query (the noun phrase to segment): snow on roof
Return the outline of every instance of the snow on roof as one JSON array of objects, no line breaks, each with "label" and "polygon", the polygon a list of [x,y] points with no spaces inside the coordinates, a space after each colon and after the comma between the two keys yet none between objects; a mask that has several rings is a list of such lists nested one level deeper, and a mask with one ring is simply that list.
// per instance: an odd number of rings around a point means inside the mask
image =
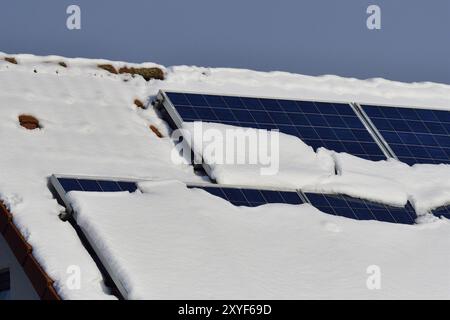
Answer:
[{"label": "snow on roof", "polygon": [[[145,193],[118,193],[70,192],[78,224],[102,252],[112,271],[124,287],[129,299],[312,299],[445,298],[450,297],[448,289],[450,260],[448,256],[450,223],[443,221],[433,227],[415,227],[371,221],[358,221],[327,215],[308,205],[271,204],[254,208],[237,207],[200,189],[189,189],[180,182],[156,183],[143,182]],[[382,273],[382,290],[368,290],[366,284],[367,268],[372,265],[379,265]]]},{"label": "snow on roof", "polygon": [[[168,136],[169,129],[152,108],[144,110],[134,106],[133,101],[137,98],[144,101],[162,89],[250,95],[276,96],[282,98],[332,100],[428,107],[450,110],[450,86],[436,83],[399,83],[381,79],[361,80],[330,76],[314,77],[278,72],[267,73],[245,70],[204,68],[183,66],[166,68],[150,63],[138,65],[123,62],[24,55],[15,55],[18,65],[3,61],[7,54],[0,53],[0,147],[3,151],[0,161],[0,177],[0,198],[12,213],[14,222],[33,249],[33,255],[52,279],[59,295],[66,299],[114,299],[103,285],[101,275],[91,256],[87,253],[71,225],[58,219],[58,215],[63,209],[56,201],[47,186],[49,175],[56,173],[79,175],[135,177],[153,180],[172,179],[184,181],[201,180],[194,174],[191,166],[171,163],[170,158],[173,144]],[[310,189],[342,192],[394,203],[403,203],[410,199],[423,211],[450,202],[448,166],[407,166],[397,162],[385,161],[374,163],[343,154],[330,153],[326,157],[332,157],[343,174],[339,176],[328,175],[309,185]],[[448,268],[449,261],[441,257],[449,247],[445,237],[449,225],[442,221],[432,223],[433,227],[404,227],[375,223],[344,222],[338,218],[338,229],[349,230],[341,235],[358,240],[361,258],[342,253],[347,259],[356,258],[362,264],[367,262],[362,252],[373,248],[384,264],[394,257],[395,247],[406,241],[413,246],[402,246],[405,261],[415,258],[414,252],[424,252],[430,260],[422,265],[419,260],[411,272],[422,272],[427,263]],[[322,237],[325,229],[336,224],[334,218],[325,218],[310,208],[283,208],[281,215],[288,217],[285,223],[275,215],[281,212],[279,207],[269,206],[255,211],[267,216],[268,221],[279,220],[278,231],[290,224],[296,225],[285,236],[277,240],[278,233],[269,233],[276,244],[286,244],[289,239],[306,240],[292,236],[294,228],[304,233],[311,224],[317,226],[306,234],[314,239]],[[130,281],[133,297],[170,297],[168,289],[177,273],[165,273],[157,268],[172,268],[169,264],[154,265],[155,275],[173,277],[160,284],[126,274],[123,281]],[[166,72],[166,80],[146,80],[125,74],[115,75],[96,67],[102,62],[118,68],[126,66],[160,67]],[[78,195],[80,203],[94,203],[92,208],[86,206],[86,224],[99,229],[103,217],[92,215],[93,207],[101,213],[99,205],[106,202],[100,195]],[[203,210],[204,195],[198,192],[175,189],[160,195],[164,199],[180,194],[188,198],[198,196],[198,201],[191,204]],[[80,266],[82,273],[80,290],[71,290],[66,282],[70,275],[67,271],[71,265]],[[223,220],[229,212],[254,213],[246,209],[233,209],[218,200],[210,200]],[[20,126],[18,118],[22,114],[33,115],[39,122],[40,128],[30,131]],[[108,199],[118,205],[129,206],[130,199],[137,198],[145,204],[153,197],[146,195],[128,195],[117,199]],[[278,256],[299,265],[301,272],[312,273],[298,255]],[[243,232],[248,230],[250,223],[246,217],[230,224]],[[308,242],[285,250],[314,251],[314,243]],[[166,221],[161,218],[159,227],[165,228],[181,209],[174,207]],[[112,251],[117,239],[106,236],[99,238]],[[228,181],[251,179],[254,175],[244,171]],[[134,281],[153,283],[158,286],[151,293]],[[421,245],[430,241],[440,242],[435,250],[427,251]],[[165,138],[158,138],[149,128],[150,124],[159,129]],[[374,244],[379,244],[392,253],[384,257]],[[374,245],[363,244],[366,234],[373,235]],[[389,246],[376,235],[383,232],[393,245]],[[257,248],[256,235],[244,250]],[[251,267],[256,268],[262,256],[255,255]],[[428,288],[424,278],[419,278],[415,284]],[[230,256],[234,254],[231,244],[223,247]],[[304,291],[316,296],[310,282]],[[192,243],[193,248],[204,248],[195,238]],[[299,281],[303,279],[294,275],[294,269],[288,269],[294,280]],[[130,271],[146,267],[129,264]],[[220,232],[218,222],[212,221],[215,232]],[[142,256],[136,255],[136,264],[143,263]],[[252,287],[244,296],[249,296],[258,287]],[[261,296],[270,297],[270,291],[261,291]],[[438,288],[434,292],[439,297],[445,293]],[[183,241],[183,237],[173,234],[175,241]],[[285,295],[291,292],[292,286],[286,285]],[[116,259],[124,259],[123,254],[118,252]],[[210,254],[211,247],[206,247],[204,254]],[[277,279],[275,269],[271,269],[271,275]],[[144,214],[140,209],[130,215]],[[230,294],[229,289],[223,288],[223,294]],[[193,270],[183,270],[194,276]],[[180,233],[188,238],[190,233]],[[149,217],[160,214],[152,212]],[[332,254],[326,249],[323,254]],[[215,240],[212,235],[205,238]],[[346,251],[338,246],[339,252]]]},{"label": "snow on roof", "polygon": [[[41,58],[28,62],[28,57],[17,56],[18,66],[0,61],[0,81],[2,89],[0,93],[0,147],[3,151],[0,161],[0,197],[12,212],[14,221],[33,249],[33,253],[46,272],[54,280],[58,293],[64,298],[106,298],[111,297],[103,289],[101,282],[102,277],[91,257],[82,246],[76,233],[69,223],[62,223],[58,216],[63,209],[54,199],[47,186],[47,178],[54,173],[127,176],[131,177],[187,179],[192,180],[196,179],[191,167],[171,165],[170,158],[171,146],[166,139],[157,138],[147,126],[152,123],[160,126],[161,122],[151,111],[145,112],[134,107],[133,100],[139,98],[145,101],[148,83],[140,77],[132,78],[126,75],[112,76],[96,68],[96,62],[91,62],[91,67],[85,70],[86,61],[64,59],[68,65],[67,69],[54,63],[45,63],[53,59]],[[70,265],[79,265],[82,271],[81,290],[68,290],[66,280],[70,274],[66,272]],[[20,126],[18,116],[25,113],[35,116],[43,128],[31,131]]]}]

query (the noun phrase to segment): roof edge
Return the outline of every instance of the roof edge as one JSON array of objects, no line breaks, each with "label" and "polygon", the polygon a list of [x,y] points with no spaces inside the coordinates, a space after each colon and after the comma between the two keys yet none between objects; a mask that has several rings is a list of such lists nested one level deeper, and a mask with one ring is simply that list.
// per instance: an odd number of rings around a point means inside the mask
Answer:
[{"label": "roof edge", "polygon": [[0,202],[0,233],[4,238],[8,244],[22,268],[23,269],[41,300],[62,300],[53,286],[54,280],[48,276],[48,275],[32,254],[33,249],[31,245],[27,242],[22,234],[13,222],[13,217],[11,213],[1,200]]}]

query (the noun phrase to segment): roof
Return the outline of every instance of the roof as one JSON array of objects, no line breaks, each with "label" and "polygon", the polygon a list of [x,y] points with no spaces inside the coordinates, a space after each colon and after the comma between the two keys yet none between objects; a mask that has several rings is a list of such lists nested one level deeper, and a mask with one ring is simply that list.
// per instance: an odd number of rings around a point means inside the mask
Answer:
[{"label": "roof", "polygon": [[32,251],[33,249],[31,245],[30,246],[12,221],[12,216],[8,209],[0,201],[0,234],[2,234],[7,242],[19,263],[23,268],[39,297],[43,300],[60,300],[59,296],[56,292],[53,286],[53,281],[42,268],[33,255]]},{"label": "roof", "polygon": [[[58,216],[64,209],[55,199],[48,187],[48,178],[53,174],[116,176],[157,180],[201,181],[190,165],[171,163],[172,142],[169,137],[169,128],[153,108],[143,109],[135,106],[135,99],[146,102],[161,89],[252,95],[276,96],[282,98],[316,99],[431,107],[450,110],[450,85],[427,83],[406,84],[379,79],[363,80],[341,78],[334,76],[312,77],[279,72],[267,73],[233,69],[215,69],[182,66],[166,68],[152,63],[137,65],[131,63],[57,57],[39,57],[28,55],[15,55],[17,65],[2,60],[7,54],[0,54],[0,81],[3,89],[0,93],[0,135],[0,149],[9,151],[0,158],[0,167],[8,169],[0,171],[0,199],[9,211],[2,210],[3,224],[8,242],[31,278],[36,277],[40,294],[54,293],[63,299],[114,299],[109,292],[104,290],[101,273],[92,258],[82,245],[76,232],[69,224],[61,221]],[[322,191],[342,191],[359,197],[361,193],[370,198],[399,204],[412,198],[422,210],[448,202],[448,167],[436,165],[432,171],[428,166],[410,167],[400,163],[368,162],[343,154],[324,154],[323,157],[331,158],[338,163],[341,175],[326,177],[318,184],[309,184],[310,189]],[[114,74],[98,68],[97,64],[109,64],[118,69],[126,65],[130,67],[159,67],[166,73],[165,80],[147,80],[127,74]],[[73,265],[81,266],[83,271],[82,284],[80,290],[70,290],[67,285],[67,268]],[[243,171],[236,174],[226,168],[220,168],[227,183],[240,183],[254,178],[251,172]],[[20,126],[18,117],[22,114],[38,118],[40,128],[30,131]],[[334,224],[325,222],[325,228],[335,229]],[[162,137],[158,137],[150,127],[156,128]],[[440,223],[436,228],[445,230],[445,223]],[[440,257],[431,257],[445,266]],[[311,154],[312,159],[320,156]]]}]

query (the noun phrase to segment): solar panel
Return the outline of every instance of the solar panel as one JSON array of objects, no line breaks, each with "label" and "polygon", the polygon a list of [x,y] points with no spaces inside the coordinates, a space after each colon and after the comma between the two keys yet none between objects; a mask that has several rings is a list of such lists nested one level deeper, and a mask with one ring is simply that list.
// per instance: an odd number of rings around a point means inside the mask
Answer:
[{"label": "solar panel", "polygon": [[[307,101],[227,96],[169,92],[165,92],[165,96],[169,99],[171,107],[175,109],[177,113],[168,110],[169,123],[180,126],[182,122],[192,122],[197,121],[221,123],[236,126],[270,130],[277,129],[281,132],[296,136],[315,149],[323,147],[340,152],[346,152],[370,160],[379,160],[386,159],[386,155],[374,139],[350,104]],[[162,98],[163,104],[167,110],[166,99]],[[179,115],[180,119],[173,119]]]},{"label": "solar panel", "polygon": [[51,184],[55,190],[57,198],[62,202],[70,214],[73,210],[69,200],[67,199],[66,194],[71,191],[101,192],[120,192],[124,191],[135,192],[137,188],[136,182],[132,181],[114,180],[107,180],[100,178],[85,178],[77,177],[59,176],[51,175],[50,180]]},{"label": "solar panel", "polygon": [[450,219],[450,206],[445,206],[438,208],[432,211],[432,214],[436,216],[437,217],[443,217],[449,219]]},{"label": "solar panel", "polygon": [[[296,191],[261,190],[245,188],[224,186],[218,186],[202,184],[188,184],[188,188],[200,188],[214,195],[222,198],[235,205],[253,207],[268,203],[278,203],[299,204],[303,203],[299,195]],[[128,181],[112,179],[108,180],[93,178],[87,178],[51,175],[50,181],[61,200],[65,204],[67,211],[73,213],[73,209],[68,198],[66,196],[69,191],[105,192],[129,191],[133,192],[137,190],[137,181]],[[124,286],[113,270],[110,265],[110,259],[104,255],[104,250],[98,246],[98,242],[90,235],[89,230],[85,230],[81,226],[77,224],[77,215],[74,215],[71,223],[77,231],[87,242],[86,244],[92,253],[112,280],[118,291],[122,297],[127,298],[129,293]]]},{"label": "solar panel", "polygon": [[314,207],[326,213],[358,220],[375,220],[394,223],[410,224],[414,224],[416,216],[414,209],[409,203],[404,207],[396,207],[355,198],[343,195],[336,195],[317,193],[306,193],[305,196]]},{"label": "solar panel", "polygon": [[237,206],[243,206],[254,207],[270,203],[300,204],[304,203],[296,191],[285,191],[269,190],[255,189],[223,187],[192,186],[187,186],[190,188],[199,188],[204,190],[211,194],[222,198]]},{"label": "solar panel", "polygon": [[417,163],[425,163],[436,164],[443,163],[450,164],[450,112],[446,111],[419,109],[415,108],[389,107],[365,105],[361,105],[363,110],[400,161],[402,161],[410,165]]},{"label": "solar panel", "polygon": [[[396,207],[355,198],[343,195],[338,195],[315,193],[307,193],[303,196],[308,202],[318,209],[326,213],[350,218],[360,220],[375,220],[395,223],[412,224],[415,222],[416,215],[413,208],[409,203],[404,207]],[[306,203],[298,192],[293,190],[273,190],[231,186],[225,186],[201,184],[188,184],[187,188],[197,188],[202,189],[213,195],[224,199],[237,206],[257,207],[264,204],[275,203],[282,203],[296,205]],[[52,182],[69,211],[72,210],[70,204],[65,198],[66,193],[72,191],[106,192],[123,191],[128,191],[133,192],[137,190],[137,183],[133,181],[91,179],[71,177],[58,177],[52,176],[51,180]],[[450,207],[445,207],[434,210],[433,214],[450,218]]]},{"label": "solar panel", "polygon": [[[272,190],[235,187],[225,186],[220,186],[197,184],[188,184],[187,188],[199,188],[204,190],[211,194],[222,198],[237,206],[246,206],[253,207],[265,204],[272,203],[300,204],[304,203],[296,191]],[[71,209],[70,204],[65,198],[65,194],[71,191],[102,192],[109,192],[126,191],[133,192],[137,190],[137,184],[133,181],[109,180],[101,180],[94,178],[60,177],[52,176],[52,182],[66,206]]]},{"label": "solar panel", "polygon": [[72,191],[102,192],[116,192],[125,191],[134,192],[137,190],[137,186],[135,182],[124,181],[106,180],[86,179],[70,178],[66,178],[58,177],[57,179],[60,184],[66,193]]}]

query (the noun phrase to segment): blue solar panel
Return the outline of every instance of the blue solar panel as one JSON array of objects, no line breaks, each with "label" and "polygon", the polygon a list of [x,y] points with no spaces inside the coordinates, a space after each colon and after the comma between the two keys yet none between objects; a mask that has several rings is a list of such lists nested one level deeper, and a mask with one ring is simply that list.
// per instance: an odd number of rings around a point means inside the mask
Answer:
[{"label": "blue solar panel", "polygon": [[166,92],[173,106],[184,121],[189,122],[198,121],[222,123],[236,126],[270,130],[277,129],[281,132],[296,136],[315,149],[323,147],[340,152],[346,152],[350,154],[371,160],[379,160],[386,159],[385,155],[352,108],[349,104],[315,102],[272,99],[208,95]]},{"label": "blue solar panel", "polygon": [[325,213],[336,215],[359,220],[375,220],[394,223],[410,224],[414,224],[416,216],[415,211],[409,203],[404,207],[395,207],[342,195],[335,195],[316,193],[306,193],[306,196],[312,205]]},{"label": "blue solar panel", "polygon": [[[235,205],[249,206],[251,207],[258,206],[263,204],[272,203],[302,204],[303,202],[296,191],[287,191],[265,190],[241,188],[194,186],[188,185],[189,188],[200,188],[216,196],[218,196],[230,202]],[[88,179],[68,178],[56,178],[66,193],[73,191],[102,192],[128,191],[133,192],[137,190],[137,184],[134,182],[107,180]]]},{"label": "blue solar panel", "polygon": [[76,179],[66,178],[58,178],[58,180],[62,187],[66,192],[73,191],[81,191],[83,190],[81,186]]},{"label": "blue solar panel", "polygon": [[362,105],[363,109],[385,140],[399,159],[404,162],[411,165],[418,163],[427,163],[436,164],[443,163],[450,164],[450,112],[446,111],[418,109],[414,108],[387,107]]},{"label": "blue solar panel", "polygon": [[432,211],[432,214],[438,217],[443,217],[449,219],[450,219],[450,206],[444,206],[439,208],[438,208]]},{"label": "blue solar panel", "polygon": [[218,187],[189,186],[188,186],[190,188],[199,188],[204,190],[211,194],[222,198],[237,206],[243,206],[254,207],[270,203],[300,204],[304,203],[303,202],[296,191],[280,191],[268,190],[252,189],[240,188]]},{"label": "blue solar panel", "polygon": [[99,184],[95,180],[79,179],[78,182],[81,185],[82,191],[99,192],[103,191],[102,190]]},{"label": "blue solar panel", "polygon": [[122,191],[121,188],[116,181],[98,181],[98,183],[103,191],[106,192],[113,192]]},{"label": "blue solar panel", "polygon": [[132,192],[136,191],[137,187],[136,182],[116,181],[101,180],[89,179],[65,178],[56,178],[66,193],[72,191],[102,192],[110,192],[127,191]]},{"label": "blue solar panel", "polygon": [[[415,222],[416,215],[413,208],[409,203],[404,207],[396,207],[373,202],[342,195],[335,195],[316,193],[305,193],[307,199],[313,206],[326,213],[350,218],[360,220],[375,220],[395,223],[412,224]],[[271,203],[281,203],[297,205],[304,202],[296,191],[284,191],[242,188],[219,186],[206,186],[188,185],[189,188],[197,188],[202,189],[211,194],[222,198],[237,206],[243,206],[254,207]],[[133,182],[122,181],[68,178],[56,178],[66,193],[72,191],[94,191],[99,192],[128,191],[133,192],[137,190],[137,184]],[[450,206],[434,209],[433,214],[439,217],[443,216],[450,219]]]},{"label": "blue solar panel", "polygon": [[137,189],[137,187],[136,183],[132,182],[128,182],[121,181],[117,182],[122,191],[124,191],[135,192]]}]

